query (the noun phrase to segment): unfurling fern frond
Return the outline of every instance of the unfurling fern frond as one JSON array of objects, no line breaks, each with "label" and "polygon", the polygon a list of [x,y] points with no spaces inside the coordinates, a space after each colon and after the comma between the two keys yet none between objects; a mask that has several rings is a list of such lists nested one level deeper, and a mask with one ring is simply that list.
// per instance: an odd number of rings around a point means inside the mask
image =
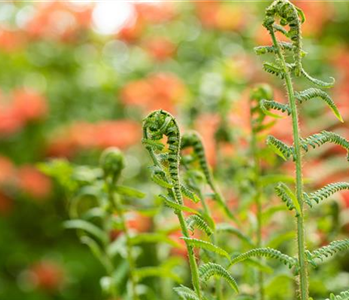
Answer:
[{"label": "unfurling fern frond", "polygon": [[203,265],[199,268],[199,272],[201,280],[206,281],[208,281],[212,276],[217,277],[219,277],[225,279],[230,286],[237,292],[239,292],[238,286],[234,278],[229,274],[227,270],[220,265],[218,264],[212,263],[208,263]]},{"label": "unfurling fern frond", "polygon": [[187,222],[188,230],[192,231],[193,232],[195,228],[197,228],[203,231],[209,236],[212,234],[213,234],[213,230],[210,227],[202,217],[198,215],[192,215],[188,217],[186,221]]},{"label": "unfurling fern frond", "polygon": [[206,157],[204,145],[202,139],[198,133],[194,131],[189,131],[183,135],[181,142],[181,148],[184,149],[192,147],[193,148],[193,152],[197,159],[199,163],[201,170],[205,177],[207,183],[210,187],[214,193],[214,198],[218,203],[224,210],[227,215],[231,218],[235,220],[235,217],[227,206],[225,200],[222,195],[214,180],[213,176]]},{"label": "unfurling fern frond", "polygon": [[177,293],[180,298],[180,299],[185,300],[200,300],[196,293],[191,289],[182,285],[180,287],[176,287],[172,289]]},{"label": "unfurling fern frond", "polygon": [[273,63],[268,62],[264,62],[263,65],[264,70],[269,73],[278,77],[282,79],[284,79],[284,73],[283,69],[279,66]]},{"label": "unfurling fern frond", "polygon": [[278,250],[270,248],[256,248],[235,257],[231,260],[230,266],[243,261],[252,257],[264,257],[277,259],[290,268],[297,266],[298,263],[296,259],[280,252]]},{"label": "unfurling fern frond", "polygon": [[311,82],[315,85],[321,88],[331,88],[333,87],[335,83],[335,79],[332,77],[330,77],[331,81],[330,82],[326,82],[318,79],[316,79],[312,77],[303,69],[302,70],[302,75]]},{"label": "unfurling fern frond", "polygon": [[267,144],[274,152],[285,160],[289,159],[290,157],[294,155],[294,151],[292,146],[288,146],[284,143],[278,139],[273,136],[268,136],[266,142]]},{"label": "unfurling fern frond", "polygon": [[226,257],[229,261],[230,260],[230,256],[229,255],[226,251],[219,247],[209,242],[193,238],[181,237],[187,244],[193,247],[194,247],[210,251],[222,256]]},{"label": "unfurling fern frond", "polygon": [[349,162],[349,142],[349,141],[339,135],[335,133],[326,131],[322,131],[321,133],[315,134],[306,138],[302,139],[301,140],[301,144],[302,148],[306,151],[308,151],[308,147],[310,146],[314,148],[318,147],[326,143],[333,143],[342,147],[346,150],[348,151],[348,155],[347,158]]},{"label": "unfurling fern frond", "polygon": [[286,205],[289,210],[295,210],[296,212],[296,216],[299,216],[301,210],[297,199],[296,197],[289,187],[285,184],[281,182],[280,182],[275,189],[277,194]]},{"label": "unfurling fern frond", "polygon": [[317,259],[323,262],[324,258],[330,257],[341,251],[348,250],[349,248],[349,239],[344,239],[346,240],[340,240],[331,242],[329,245],[320,248],[312,252],[308,252],[308,258],[310,258],[313,262],[316,258]]},{"label": "unfurling fern frond", "polygon": [[319,98],[326,102],[327,104],[331,109],[337,118],[342,122],[344,122],[342,117],[337,107],[331,97],[325,92],[320,89],[316,88],[310,88],[308,89],[300,92],[296,92],[295,95],[296,99],[301,103],[302,103],[315,98]]},{"label": "unfurling fern frond", "polygon": [[317,204],[321,201],[326,199],[332,195],[340,191],[345,190],[349,190],[349,183],[343,182],[338,182],[336,183],[331,183],[316,191],[306,195],[306,196],[309,200],[310,201],[315,201]]},{"label": "unfurling fern frond", "polygon": [[301,28],[301,24],[304,20],[304,14],[298,9],[289,1],[277,0],[272,3],[266,10],[266,17],[263,25],[271,32],[275,30],[275,21],[277,17],[280,17],[280,26],[289,26],[289,30],[287,31],[287,35],[291,40],[293,44],[294,50],[294,58],[296,67],[295,72],[297,76],[300,76],[302,67],[302,63],[301,61],[302,55]]},{"label": "unfurling fern frond", "polygon": [[280,111],[284,113],[285,111],[289,116],[291,113],[291,111],[289,105],[280,103],[272,100],[268,100],[262,99],[260,102],[260,107],[263,112],[267,115],[278,118],[281,116],[274,114],[268,111],[272,109]]},{"label": "unfurling fern frond", "polygon": [[344,291],[342,292],[338,295],[330,294],[330,298],[329,299],[327,298],[326,300],[349,300],[349,289],[348,291]]}]

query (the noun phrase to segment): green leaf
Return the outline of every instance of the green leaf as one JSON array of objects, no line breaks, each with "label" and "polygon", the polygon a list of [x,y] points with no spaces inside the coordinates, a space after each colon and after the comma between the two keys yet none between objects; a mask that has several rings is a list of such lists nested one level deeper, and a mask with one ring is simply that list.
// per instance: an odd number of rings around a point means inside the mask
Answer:
[{"label": "green leaf", "polygon": [[174,290],[182,300],[200,300],[196,293],[192,290],[191,289],[186,287],[182,285],[179,287],[175,287]]},{"label": "green leaf", "polygon": [[109,239],[108,240],[108,235],[95,225],[89,222],[82,220],[71,220],[64,222],[64,224],[65,228],[82,230],[90,234],[102,242],[102,243],[107,244]]},{"label": "green leaf", "polygon": [[143,278],[156,277],[165,278],[169,278],[173,280],[178,283],[182,282],[183,281],[181,277],[180,277],[175,273],[168,268],[160,266],[161,267],[147,267],[139,268],[135,270],[135,274],[137,277],[139,281],[145,279]]},{"label": "green leaf", "polygon": [[229,260],[230,260],[230,256],[229,255],[226,251],[219,247],[209,242],[193,238],[184,237],[180,237],[189,245],[198,248],[210,251],[225,257]]},{"label": "green leaf", "polygon": [[191,200],[195,203],[196,203],[200,202],[200,198],[193,192],[189,189],[183,185],[181,183],[181,191],[185,197],[186,197]]},{"label": "green leaf", "polygon": [[229,274],[227,270],[222,267],[221,265],[213,263],[209,263],[202,265],[199,269],[200,280],[208,281],[212,276],[219,277],[225,279],[232,289],[238,293],[239,291],[238,286],[234,278]]},{"label": "green leaf", "polygon": [[167,197],[163,195],[159,195],[159,196],[163,201],[165,205],[175,210],[196,214],[198,214],[198,212],[197,211],[193,209],[179,204],[171,200]]},{"label": "green leaf", "polygon": [[116,185],[115,191],[120,194],[124,196],[132,197],[137,198],[144,198],[145,196],[145,194],[135,189],[125,186],[118,185],[117,187]]},{"label": "green leaf", "polygon": [[131,245],[134,245],[146,243],[165,243],[177,248],[183,247],[181,245],[168,237],[162,234],[156,233],[143,233],[141,234],[137,234],[137,235],[130,238],[130,241]]}]

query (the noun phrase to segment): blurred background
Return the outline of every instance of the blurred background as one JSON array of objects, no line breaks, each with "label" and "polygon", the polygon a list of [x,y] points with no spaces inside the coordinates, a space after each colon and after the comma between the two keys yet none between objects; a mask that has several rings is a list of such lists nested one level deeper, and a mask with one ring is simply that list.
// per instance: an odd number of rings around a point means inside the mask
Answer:
[{"label": "blurred background", "polygon": [[[123,174],[124,181],[147,193],[152,185],[147,178],[147,157],[141,145],[141,121],[151,110],[163,108],[177,116],[182,128],[196,128],[204,138],[210,162],[216,169],[223,186],[229,186],[225,193],[238,209],[245,198],[244,173],[248,164],[246,151],[249,129],[249,91],[257,82],[271,83],[276,89],[276,98],[281,102],[285,97],[280,81],[264,73],[262,69],[262,60],[253,53],[253,46],[270,43],[267,33],[261,25],[264,9],[269,2],[185,1],[176,2],[166,1],[104,1],[98,2],[76,1],[2,1],[0,7],[0,298],[9,300],[84,299],[94,300],[101,299],[99,280],[104,270],[84,246],[79,243],[74,233],[63,229],[62,222],[67,219],[66,200],[60,188],[36,168],[38,163],[62,156],[78,164],[97,165],[100,151],[109,146],[116,146],[125,151],[127,168]],[[347,123],[340,124],[322,104],[312,100],[302,112],[301,121],[304,135],[326,129],[332,129],[349,138],[349,32],[349,3],[330,1],[293,1],[305,11],[307,21],[304,26],[304,47],[309,53],[303,64],[310,73],[325,80],[330,76],[336,77],[337,83],[331,93]],[[338,234],[347,235],[349,228],[349,193],[344,192],[335,196],[335,201],[322,208],[310,222],[308,240],[315,245],[323,245]],[[313,186],[319,186],[332,181],[345,181],[349,175],[343,152],[336,148],[325,148],[316,152],[306,164],[306,175],[314,179]],[[321,296],[349,285],[349,259],[343,258],[318,272],[312,278],[312,294]],[[289,121],[286,117],[273,129],[274,135],[291,142],[291,129]],[[147,217],[135,215],[132,220],[135,230],[147,231]],[[293,173],[291,166],[286,164],[281,167]],[[233,189],[237,178],[241,186]],[[298,86],[307,86],[301,80]],[[326,283],[321,276],[329,278]]]}]

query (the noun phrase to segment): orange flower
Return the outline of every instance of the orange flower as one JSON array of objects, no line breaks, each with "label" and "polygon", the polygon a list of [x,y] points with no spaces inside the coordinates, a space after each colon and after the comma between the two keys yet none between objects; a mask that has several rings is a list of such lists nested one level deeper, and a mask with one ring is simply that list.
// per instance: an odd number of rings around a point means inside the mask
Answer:
[{"label": "orange flower", "polygon": [[42,261],[37,263],[36,263],[29,268],[27,277],[28,283],[39,289],[46,291],[55,291],[59,289],[63,283],[64,279],[64,271],[61,265],[55,262],[51,261]]},{"label": "orange flower", "polygon": [[30,196],[34,199],[40,200],[46,198],[50,194],[51,188],[51,183],[50,179],[34,167],[29,165],[27,165],[18,169],[17,175],[18,185],[19,189]]},{"label": "orange flower", "polygon": [[144,46],[146,50],[155,60],[159,61],[163,61],[167,59],[172,57],[175,51],[175,47],[173,43],[167,39],[165,38],[154,38],[147,40],[144,44]]},{"label": "orange flower", "polygon": [[139,3],[135,4],[135,7],[138,14],[140,18],[141,18],[147,22],[152,23],[162,23],[171,20],[175,17],[176,13],[175,7],[173,3],[165,1],[161,2],[157,2],[151,3],[152,2],[144,3]]},{"label": "orange flower", "polygon": [[115,121],[102,121],[98,123],[77,122],[66,128],[62,129],[53,136],[55,136],[53,140],[49,142],[48,153],[51,156],[69,156],[82,149],[104,149],[113,146],[123,149],[135,144],[140,141],[141,133],[140,124],[129,120],[119,120]]},{"label": "orange flower", "polygon": [[54,40],[58,39],[62,41],[72,41],[82,29],[87,28],[90,24],[92,9],[93,8],[89,6],[79,9],[74,9],[74,5],[69,5],[69,2],[59,1],[54,1],[52,2],[44,2],[37,4],[35,13],[32,19],[30,19],[26,25],[26,30],[31,37],[36,38],[52,39]]},{"label": "orange flower", "polygon": [[13,91],[13,106],[19,119],[23,120],[25,122],[40,119],[46,115],[48,110],[46,101],[41,95],[34,91],[27,91],[23,89]]},{"label": "orange flower", "polygon": [[0,156],[0,185],[8,183],[10,181],[12,181],[15,174],[15,168],[11,160],[8,158],[4,156]]},{"label": "orange flower", "polygon": [[126,105],[133,105],[141,107],[146,112],[157,109],[164,109],[173,112],[175,108],[175,105],[181,101],[185,94],[185,89],[184,85],[180,80],[180,79],[173,74],[169,73],[156,73],[144,79],[130,82],[121,90],[121,101]]},{"label": "orange flower", "polygon": [[12,30],[0,29],[0,49],[5,51],[8,52],[12,52],[20,50],[24,45],[26,41],[25,37],[23,33],[17,30]]}]

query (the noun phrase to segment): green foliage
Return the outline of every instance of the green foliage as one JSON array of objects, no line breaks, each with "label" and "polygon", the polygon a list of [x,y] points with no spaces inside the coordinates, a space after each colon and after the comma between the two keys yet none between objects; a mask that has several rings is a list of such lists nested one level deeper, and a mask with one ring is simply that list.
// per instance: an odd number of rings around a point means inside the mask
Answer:
[{"label": "green foliage", "polygon": [[239,292],[238,286],[234,278],[230,275],[226,269],[225,269],[220,265],[213,263],[209,263],[202,265],[199,269],[200,279],[204,281],[208,281],[212,276],[219,277],[225,279],[230,286],[237,292]]},{"label": "green foliage", "polygon": [[349,291],[344,291],[342,292],[338,295],[331,294],[329,299],[325,299],[328,300],[348,300],[349,298]]},{"label": "green foliage", "polygon": [[268,136],[266,142],[267,144],[274,152],[285,160],[289,159],[292,156],[294,156],[294,151],[293,147],[287,145],[278,139],[273,136]]},{"label": "green foliage", "polygon": [[256,248],[232,258],[230,265],[231,266],[238,263],[246,260],[252,257],[263,257],[272,258],[278,260],[290,268],[295,267],[299,264],[298,263],[296,259],[280,252],[278,250],[270,248]]},{"label": "green foliage", "polygon": [[197,228],[203,231],[209,236],[214,233],[213,232],[213,231],[210,227],[202,217],[198,215],[190,215],[186,220],[188,228],[190,231],[194,232],[195,228]]},{"label": "green foliage", "polygon": [[318,203],[328,198],[332,195],[340,191],[349,189],[349,184],[344,182],[339,182],[337,183],[333,183],[329,184],[318,190],[309,194],[304,193],[305,198],[310,206],[312,206],[312,201]]},{"label": "green foliage", "polygon": [[307,251],[307,254],[309,261],[316,265],[315,261],[316,259],[322,261],[326,258],[330,257],[341,251],[344,251],[349,249],[349,239],[345,239],[347,240],[340,240],[331,242],[329,245],[320,248],[311,252]]}]

